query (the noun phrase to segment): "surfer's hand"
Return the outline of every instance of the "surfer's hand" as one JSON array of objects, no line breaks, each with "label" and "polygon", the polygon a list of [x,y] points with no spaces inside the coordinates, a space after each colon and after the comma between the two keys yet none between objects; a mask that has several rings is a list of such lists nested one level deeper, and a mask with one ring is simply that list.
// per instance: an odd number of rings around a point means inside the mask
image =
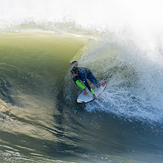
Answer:
[{"label": "surfer's hand", "polygon": [[97,98],[96,95],[94,93],[93,97],[96,101]]},{"label": "surfer's hand", "polygon": [[84,95],[87,95],[88,94],[85,88],[84,90]]}]

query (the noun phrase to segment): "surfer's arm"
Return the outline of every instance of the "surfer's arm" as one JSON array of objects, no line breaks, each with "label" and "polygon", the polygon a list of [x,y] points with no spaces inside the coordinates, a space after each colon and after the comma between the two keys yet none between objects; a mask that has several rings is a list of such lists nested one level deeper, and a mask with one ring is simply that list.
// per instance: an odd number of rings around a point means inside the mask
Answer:
[{"label": "surfer's arm", "polygon": [[75,81],[75,82],[80,88],[85,89],[86,87],[78,80]]},{"label": "surfer's arm", "polygon": [[96,95],[95,94],[92,88],[90,88],[90,93],[91,91],[92,95]]},{"label": "surfer's arm", "polygon": [[[85,89],[86,87],[78,80],[75,81],[75,82],[80,88]],[[88,84],[86,85],[89,90],[92,94],[93,96],[95,94],[92,88],[91,88]]]},{"label": "surfer's arm", "polygon": [[92,94],[93,96],[95,94],[93,90],[89,85],[86,79],[84,82],[84,83],[89,90]]}]

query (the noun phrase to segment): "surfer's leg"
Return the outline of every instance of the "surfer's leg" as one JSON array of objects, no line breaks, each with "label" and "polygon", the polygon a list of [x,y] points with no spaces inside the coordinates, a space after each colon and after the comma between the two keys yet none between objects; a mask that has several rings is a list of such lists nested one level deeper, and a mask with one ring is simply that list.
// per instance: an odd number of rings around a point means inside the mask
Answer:
[{"label": "surfer's leg", "polygon": [[94,76],[90,70],[89,70],[87,74],[87,78],[98,88],[100,87],[100,83],[98,81]]}]

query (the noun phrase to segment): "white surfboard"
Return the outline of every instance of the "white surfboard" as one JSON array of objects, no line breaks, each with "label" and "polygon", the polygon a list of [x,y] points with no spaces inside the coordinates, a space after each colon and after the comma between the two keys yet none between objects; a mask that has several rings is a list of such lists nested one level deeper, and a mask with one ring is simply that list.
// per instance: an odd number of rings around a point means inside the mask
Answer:
[{"label": "white surfboard", "polygon": [[[89,94],[85,95],[84,96],[84,91],[78,96],[77,101],[79,103],[86,103],[94,100],[93,96],[90,91],[86,88],[87,89],[87,93]],[[102,85],[98,88],[96,88],[92,83],[91,88],[93,89],[96,96],[98,98],[99,95],[105,90],[106,86],[107,85],[105,80],[100,80],[100,83]]]}]

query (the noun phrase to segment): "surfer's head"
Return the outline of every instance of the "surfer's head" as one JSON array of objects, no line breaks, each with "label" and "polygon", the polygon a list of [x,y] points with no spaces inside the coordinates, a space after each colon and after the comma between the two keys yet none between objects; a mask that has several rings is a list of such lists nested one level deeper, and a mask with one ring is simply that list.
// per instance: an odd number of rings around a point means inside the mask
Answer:
[{"label": "surfer's head", "polygon": [[72,75],[73,76],[77,76],[79,72],[79,71],[78,67],[73,67],[70,71]]}]

